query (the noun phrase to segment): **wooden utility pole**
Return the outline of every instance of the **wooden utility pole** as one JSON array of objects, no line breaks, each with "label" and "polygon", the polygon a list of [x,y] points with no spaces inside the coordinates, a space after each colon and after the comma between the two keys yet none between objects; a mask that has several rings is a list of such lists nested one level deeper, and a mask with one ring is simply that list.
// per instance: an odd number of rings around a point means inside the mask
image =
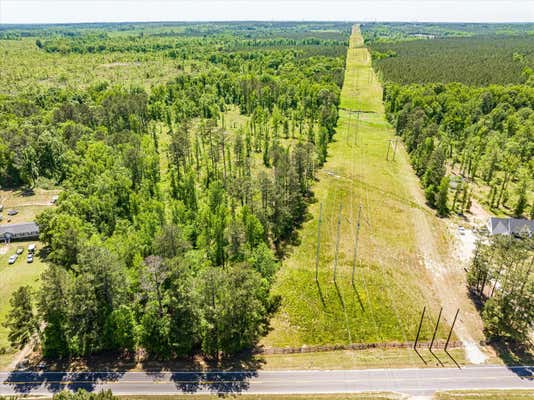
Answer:
[{"label": "wooden utility pole", "polygon": [[348,124],[346,138],[346,143],[349,144],[350,136],[351,121],[352,117],[352,112],[351,110],[347,111],[349,112]]},{"label": "wooden utility pole", "polygon": [[362,206],[360,202],[358,212],[358,216],[356,229],[355,236],[354,250],[353,263],[352,274],[352,278],[351,282],[354,287],[355,268],[356,269],[358,253],[359,236],[360,228],[360,223]]},{"label": "wooden utility pole", "polygon": [[520,291],[520,298],[521,298],[523,294],[524,288],[529,279],[533,265],[534,265],[534,256],[531,257],[531,262],[528,269],[526,276],[523,280]]},{"label": "wooden utility pole", "polygon": [[339,247],[340,233],[341,217],[342,205],[340,204],[338,217],[337,228],[336,244],[335,251],[334,268],[334,272],[333,277],[335,283],[336,281],[336,275],[338,259]]},{"label": "wooden utility pole", "polygon": [[389,161],[389,155],[391,144],[391,138],[388,142],[387,152],[386,156],[386,160]]},{"label": "wooden utility pole", "polygon": [[454,326],[456,322],[458,315],[460,311],[460,309],[457,309],[453,322],[451,326],[450,332],[449,332],[447,340],[444,349],[446,353],[447,351],[447,350],[449,343],[450,340],[453,332]]},{"label": "wooden utility pole", "polygon": [[315,275],[315,279],[317,283],[318,281],[318,269],[319,265],[320,247],[320,231],[322,219],[322,203],[320,203],[320,209],[318,223],[317,241],[316,252],[316,256]]},{"label": "wooden utility pole", "polygon": [[496,278],[489,296],[489,298],[493,297],[494,293],[495,290],[498,283],[498,279],[501,277],[501,273],[502,273],[503,268],[501,265],[501,268],[499,270]]},{"label": "wooden utility pole", "polygon": [[442,313],[443,307],[441,307],[439,313],[438,318],[436,324],[431,342],[429,349],[431,352],[434,343],[438,328]]},{"label": "wooden utility pole", "polygon": [[355,130],[354,142],[355,146],[358,146],[358,139],[359,129],[360,115],[360,111],[357,111],[356,129]]},{"label": "wooden utility pole", "polygon": [[422,326],[426,309],[426,306],[424,306],[421,316],[421,317],[417,332],[416,337],[413,348],[414,348],[415,351],[417,348],[417,344],[419,339],[420,333]]},{"label": "wooden utility pole", "polygon": [[394,142],[393,151],[393,160],[394,162],[395,158],[398,142],[398,138],[395,138]]}]

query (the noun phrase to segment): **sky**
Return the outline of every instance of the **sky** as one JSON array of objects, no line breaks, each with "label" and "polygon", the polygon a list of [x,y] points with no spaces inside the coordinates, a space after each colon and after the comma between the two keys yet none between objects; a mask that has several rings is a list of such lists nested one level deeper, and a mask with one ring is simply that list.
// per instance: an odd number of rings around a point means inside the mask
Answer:
[{"label": "sky", "polygon": [[130,21],[210,21],[233,20],[295,20],[386,21],[484,22],[534,22],[534,0],[348,0],[176,0],[0,0],[0,24],[19,23],[105,22]]}]

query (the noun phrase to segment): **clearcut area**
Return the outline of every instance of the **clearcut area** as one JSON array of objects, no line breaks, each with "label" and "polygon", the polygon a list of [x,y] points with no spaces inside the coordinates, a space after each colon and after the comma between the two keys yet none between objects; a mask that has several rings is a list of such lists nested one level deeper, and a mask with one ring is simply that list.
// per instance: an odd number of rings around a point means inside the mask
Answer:
[{"label": "clearcut area", "polygon": [[[350,40],[338,123],[334,141],[329,147],[328,160],[320,173],[314,189],[317,202],[310,207],[311,218],[300,231],[301,242],[283,263],[274,291],[282,296],[282,306],[272,323],[273,329],[263,342],[266,347],[293,347],[327,345],[349,345],[355,343],[409,342],[414,340],[423,307],[427,306],[419,340],[430,342],[441,303],[434,292],[431,273],[425,266],[425,246],[435,247],[445,242],[445,228],[425,205],[423,197],[413,195],[420,190],[401,143],[396,141],[393,130],[385,118],[382,100],[382,88],[371,66],[371,56],[364,46],[359,27],[355,27]],[[446,339],[453,314],[443,313],[437,335],[437,339]],[[315,277],[319,216],[321,212],[320,242],[317,283]],[[422,361],[413,352],[413,365],[423,365]],[[420,242],[422,228],[428,237],[426,244]],[[432,248],[432,253],[440,253],[439,249]]]}]

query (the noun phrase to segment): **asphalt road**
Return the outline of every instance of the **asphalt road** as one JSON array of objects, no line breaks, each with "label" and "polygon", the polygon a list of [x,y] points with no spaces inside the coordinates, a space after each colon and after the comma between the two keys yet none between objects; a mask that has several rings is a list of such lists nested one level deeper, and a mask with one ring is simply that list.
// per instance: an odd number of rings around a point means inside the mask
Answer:
[{"label": "asphalt road", "polygon": [[80,388],[90,391],[99,391],[103,389],[111,389],[114,394],[147,394],[211,393],[298,394],[321,393],[339,393],[377,391],[391,391],[414,395],[429,395],[439,390],[472,389],[534,389],[534,366],[522,367],[481,366],[458,369],[448,368],[349,370],[221,372],[196,373],[192,372],[138,372],[99,372],[77,373],[45,372],[0,372],[0,395],[31,394],[49,395],[62,389],[76,390]]}]

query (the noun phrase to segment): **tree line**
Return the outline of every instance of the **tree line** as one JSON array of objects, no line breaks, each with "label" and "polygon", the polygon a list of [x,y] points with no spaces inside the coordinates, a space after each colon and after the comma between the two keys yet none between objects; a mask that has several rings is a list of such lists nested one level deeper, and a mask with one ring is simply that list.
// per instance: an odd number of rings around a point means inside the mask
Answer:
[{"label": "tree line", "polygon": [[[458,84],[409,85],[403,86],[391,83],[386,86],[384,95],[388,117],[395,127],[397,134],[403,138],[415,171],[421,178],[429,204],[437,208],[440,215],[446,215],[450,210],[461,212],[468,209],[474,185],[485,185],[489,188],[486,199],[481,199],[492,209],[506,208],[514,216],[534,216],[534,201],[532,197],[534,169],[534,114],[532,110],[534,103],[534,89],[527,86],[491,86],[483,88],[476,88]],[[447,169],[456,174],[453,186]],[[451,205],[448,187],[453,187],[453,200]]]},{"label": "tree line", "polygon": [[370,42],[370,48],[373,59],[373,65],[385,81],[406,84],[416,83],[421,84],[458,82],[475,86],[485,86],[493,84],[521,84],[530,82],[531,87],[534,77],[532,71],[534,67],[534,56],[531,50],[532,39],[530,35],[488,35],[486,36],[460,37],[432,39],[406,40],[391,42]]},{"label": "tree line", "polygon": [[534,242],[532,238],[524,237],[520,239],[500,235],[493,237],[488,243],[478,242],[475,255],[468,271],[468,285],[472,294],[481,305],[481,314],[485,324],[485,331],[490,340],[501,340],[509,344],[524,345],[529,342],[530,335],[534,326]]},{"label": "tree line", "polygon": [[361,29],[367,43],[386,42],[394,42],[411,40],[442,38],[482,36],[511,35],[513,36],[526,35],[534,33],[534,24],[528,23],[420,23],[376,22],[374,23],[366,23],[362,25]]}]

